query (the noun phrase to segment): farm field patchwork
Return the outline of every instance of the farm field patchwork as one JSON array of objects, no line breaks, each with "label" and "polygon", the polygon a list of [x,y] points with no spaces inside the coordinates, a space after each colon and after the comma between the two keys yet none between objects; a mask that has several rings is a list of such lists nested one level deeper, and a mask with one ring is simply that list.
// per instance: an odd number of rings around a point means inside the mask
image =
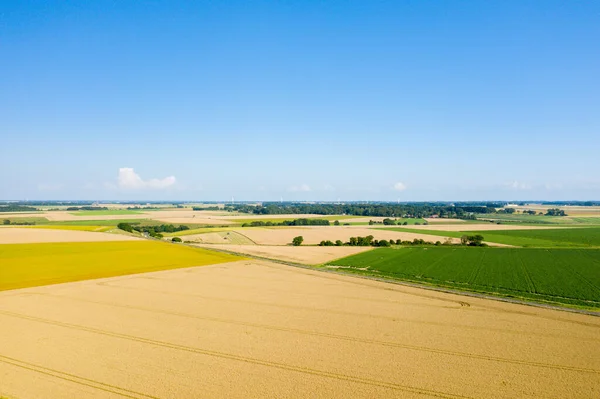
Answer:
[{"label": "farm field patchwork", "polygon": [[10,244],[0,245],[0,291],[20,288],[121,275],[194,266],[200,266],[234,261],[243,259],[233,255],[180,245],[151,241],[139,240],[130,242],[56,243],[28,244]]},{"label": "farm field patchwork", "polygon": [[341,259],[328,263],[332,266],[347,266],[347,271],[393,278],[451,288],[503,296],[514,297],[543,302],[600,309],[600,249],[541,249],[505,248],[422,247],[418,248],[382,248]]}]

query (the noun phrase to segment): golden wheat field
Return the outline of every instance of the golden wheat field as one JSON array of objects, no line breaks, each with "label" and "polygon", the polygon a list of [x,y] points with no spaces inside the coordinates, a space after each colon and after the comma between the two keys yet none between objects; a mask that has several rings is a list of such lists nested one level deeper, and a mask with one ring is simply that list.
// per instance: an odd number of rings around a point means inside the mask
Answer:
[{"label": "golden wheat field", "polygon": [[313,265],[324,263],[344,257],[371,250],[373,248],[367,247],[357,247],[343,246],[339,247],[333,246],[277,246],[255,245],[232,245],[210,244],[200,244],[201,247],[211,249],[224,250],[242,254],[304,264]]},{"label": "golden wheat field", "polygon": [[3,332],[0,342],[0,396],[19,398],[365,398],[390,398],[596,398],[600,389],[600,318],[449,294],[302,269],[260,261],[241,261],[210,266],[174,270],[0,292],[0,323]]}]

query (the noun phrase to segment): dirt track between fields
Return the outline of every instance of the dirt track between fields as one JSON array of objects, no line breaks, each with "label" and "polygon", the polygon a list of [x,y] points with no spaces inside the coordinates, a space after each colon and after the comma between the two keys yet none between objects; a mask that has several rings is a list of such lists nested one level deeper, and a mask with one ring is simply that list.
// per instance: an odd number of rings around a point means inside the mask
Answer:
[{"label": "dirt track between fields", "polygon": [[600,318],[443,293],[296,268],[262,261],[244,261],[220,265],[176,270],[11,291],[0,293],[0,324],[3,328],[0,343],[0,396],[26,398],[354,398],[394,397],[411,398],[519,398],[524,397],[595,398],[600,388]]}]

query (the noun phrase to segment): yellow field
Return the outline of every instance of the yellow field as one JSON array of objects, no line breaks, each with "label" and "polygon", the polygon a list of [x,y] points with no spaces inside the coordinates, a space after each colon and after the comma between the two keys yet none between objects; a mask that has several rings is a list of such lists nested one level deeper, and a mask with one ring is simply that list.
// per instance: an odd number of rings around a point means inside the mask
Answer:
[{"label": "yellow field", "polygon": [[99,278],[145,272],[222,263],[243,259],[233,255],[179,245],[150,241],[126,241],[122,242],[51,243],[33,244],[8,244],[0,246],[0,291],[28,287]]}]

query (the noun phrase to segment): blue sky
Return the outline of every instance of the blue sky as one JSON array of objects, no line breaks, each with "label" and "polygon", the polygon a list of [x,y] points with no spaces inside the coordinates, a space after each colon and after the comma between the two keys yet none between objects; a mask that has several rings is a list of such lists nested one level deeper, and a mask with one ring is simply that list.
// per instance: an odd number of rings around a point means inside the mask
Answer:
[{"label": "blue sky", "polygon": [[600,199],[600,3],[594,1],[237,1],[207,2],[35,1],[3,2],[0,11],[0,199],[80,199],[219,200],[234,197],[240,200],[372,200]]}]

